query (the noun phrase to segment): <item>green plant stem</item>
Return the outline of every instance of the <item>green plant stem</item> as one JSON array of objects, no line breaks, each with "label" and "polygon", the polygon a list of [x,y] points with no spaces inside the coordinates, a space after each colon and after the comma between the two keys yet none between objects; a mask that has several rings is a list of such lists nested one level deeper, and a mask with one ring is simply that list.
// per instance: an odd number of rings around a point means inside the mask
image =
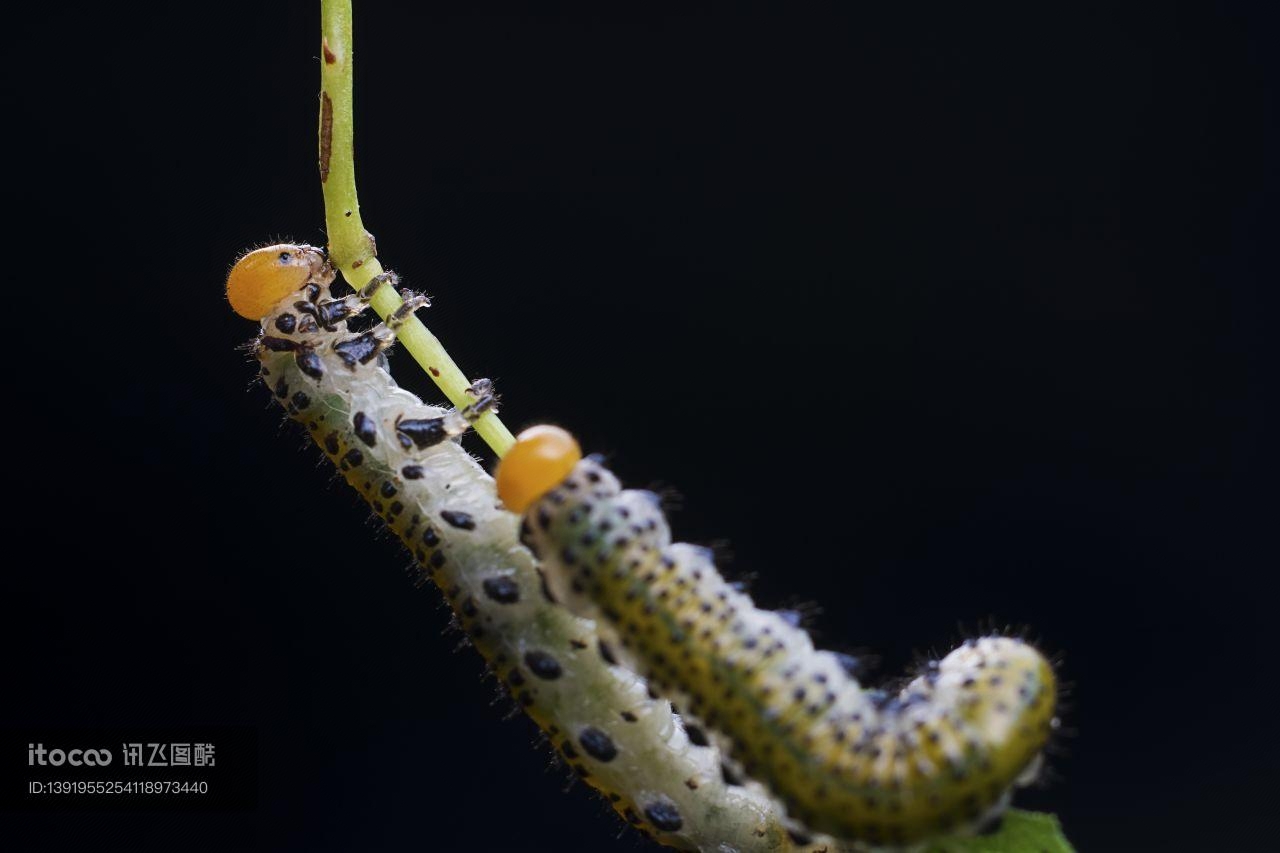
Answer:
[{"label": "green plant stem", "polygon": [[[358,291],[384,271],[377,258],[373,237],[366,231],[362,223],[355,182],[353,143],[352,76],[352,16],[350,0],[322,0],[321,95],[319,163],[325,207],[330,259],[350,285]],[[456,408],[462,408],[475,400],[467,392],[471,384],[435,336],[415,315],[396,329],[397,338]],[[514,437],[494,413],[486,414],[475,423],[474,429],[500,458],[514,444]],[[372,308],[384,320],[404,302],[392,286],[378,288],[371,301]]]}]

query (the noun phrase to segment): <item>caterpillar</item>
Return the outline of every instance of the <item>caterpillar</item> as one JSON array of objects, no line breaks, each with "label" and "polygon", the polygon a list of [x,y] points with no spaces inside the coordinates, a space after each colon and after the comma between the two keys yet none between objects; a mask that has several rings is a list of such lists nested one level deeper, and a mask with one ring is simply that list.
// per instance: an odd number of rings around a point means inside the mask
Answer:
[{"label": "caterpillar", "polygon": [[[650,695],[646,682],[632,670],[611,663],[594,624],[547,600],[534,557],[518,540],[519,518],[500,505],[493,480],[456,440],[468,421],[493,404],[486,383],[478,383],[476,406],[465,412],[430,406],[394,383],[382,357],[395,339],[391,326],[383,323],[355,332],[347,324],[360,318],[375,287],[392,285],[393,275],[374,282],[361,293],[335,297],[330,288],[334,275],[321,249],[281,244],[255,250],[237,262],[228,278],[227,293],[233,309],[245,316],[260,309],[260,332],[251,345],[263,385],[414,556],[416,582],[436,584],[486,664],[578,776],[601,794],[628,824],[666,845],[685,850],[722,850],[820,853],[840,849],[827,838],[802,842],[791,834],[781,808],[755,784],[737,785],[725,777],[718,751],[685,728],[667,700]],[[419,308],[424,301],[414,296],[405,304]]]},{"label": "caterpillar", "polygon": [[[830,851],[888,845],[899,848],[975,827],[1003,809],[1014,786],[1033,777],[1055,718],[1054,673],[1041,654],[1020,640],[991,636],[967,642],[890,696],[863,689],[841,656],[814,650],[807,634],[788,615],[761,610],[719,575],[707,550],[672,542],[666,521],[652,493],[625,490],[595,457],[584,459],[572,435],[551,426],[527,429],[497,467],[496,483],[457,441],[474,419],[497,404],[491,385],[482,379],[471,387],[474,403],[460,410],[429,406],[395,384],[385,364],[396,326],[427,301],[406,291],[403,309],[362,331],[352,329],[376,288],[396,285],[394,274],[382,274],[357,294],[333,295],[334,273],[319,248],[285,245],[255,250],[235,264],[226,289],[233,309],[262,323],[252,347],[265,386],[414,555],[418,582],[434,581],[488,665],[579,776],[604,795],[625,821],[664,844],[688,850]],[[675,699],[697,725],[686,724],[662,695]]]},{"label": "caterpillar", "polygon": [[[1036,777],[1041,752],[1055,724],[1055,677],[1049,662],[1027,642],[993,635],[968,641],[891,695],[865,691],[842,656],[814,650],[809,637],[790,615],[762,610],[718,574],[708,549],[673,543],[655,493],[622,490],[617,479],[595,459],[578,460],[567,436],[551,441],[543,430],[520,439],[499,467],[499,494],[509,507],[525,509],[520,538],[538,556],[551,593],[575,612],[596,620],[620,657],[714,733],[749,775],[759,779],[786,804],[789,815],[811,829],[845,839],[899,846],[974,826],[1005,808],[1011,787]],[[573,469],[535,500],[528,498],[548,484],[556,450]],[[536,444],[535,452],[521,452],[525,440]]]}]

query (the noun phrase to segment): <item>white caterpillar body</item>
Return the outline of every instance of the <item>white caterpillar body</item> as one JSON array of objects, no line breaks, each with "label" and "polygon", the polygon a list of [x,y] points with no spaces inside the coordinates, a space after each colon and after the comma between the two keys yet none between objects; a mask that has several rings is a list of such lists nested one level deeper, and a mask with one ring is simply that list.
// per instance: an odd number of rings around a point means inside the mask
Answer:
[{"label": "white caterpillar body", "polygon": [[607,662],[593,622],[547,600],[533,554],[518,541],[519,518],[501,507],[492,480],[453,437],[466,425],[459,413],[425,404],[395,384],[379,356],[393,337],[382,324],[359,335],[346,329],[346,319],[360,314],[366,306],[354,296],[331,299],[327,273],[281,303],[264,321],[254,349],[265,385],[414,555],[423,576],[437,584],[490,667],[583,779],[603,794],[629,823],[662,843],[683,849],[710,851],[835,851],[839,847],[821,836],[803,844],[789,834],[781,808],[756,785],[729,784],[723,777],[719,750],[693,744],[666,700],[651,698],[645,681],[631,670]]}]

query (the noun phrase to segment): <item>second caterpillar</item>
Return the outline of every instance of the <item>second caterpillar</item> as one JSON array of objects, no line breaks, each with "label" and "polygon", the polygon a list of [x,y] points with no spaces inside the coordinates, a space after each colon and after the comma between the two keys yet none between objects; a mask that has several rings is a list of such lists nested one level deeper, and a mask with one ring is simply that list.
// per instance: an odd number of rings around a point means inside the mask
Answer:
[{"label": "second caterpillar", "polygon": [[894,695],[864,690],[841,655],[814,650],[808,634],[786,614],[761,609],[719,574],[708,549],[673,542],[655,494],[624,489],[596,458],[583,460],[572,437],[554,428],[540,427],[523,433],[498,470],[498,491],[509,508],[524,511],[520,538],[538,557],[551,595],[579,614],[595,619],[617,655],[711,732],[748,775],[763,782],[806,828],[845,840],[896,847],[979,827],[1005,810],[1013,788],[1036,778],[1045,744],[1056,725],[1056,677],[1046,658],[1022,640],[998,636],[976,638],[935,662]]}]

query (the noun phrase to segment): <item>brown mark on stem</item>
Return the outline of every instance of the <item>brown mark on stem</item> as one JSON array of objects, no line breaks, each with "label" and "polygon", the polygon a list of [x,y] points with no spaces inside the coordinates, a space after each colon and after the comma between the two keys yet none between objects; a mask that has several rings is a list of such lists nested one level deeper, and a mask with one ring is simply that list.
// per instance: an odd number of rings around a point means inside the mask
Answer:
[{"label": "brown mark on stem", "polygon": [[322,183],[326,183],[330,168],[330,160],[332,151],[333,109],[332,101],[327,92],[321,92],[322,99],[320,129],[319,170]]},{"label": "brown mark on stem", "polygon": [[322,51],[325,63],[329,65],[335,64],[337,60],[336,56],[329,47],[327,40],[327,37],[322,37]]}]

